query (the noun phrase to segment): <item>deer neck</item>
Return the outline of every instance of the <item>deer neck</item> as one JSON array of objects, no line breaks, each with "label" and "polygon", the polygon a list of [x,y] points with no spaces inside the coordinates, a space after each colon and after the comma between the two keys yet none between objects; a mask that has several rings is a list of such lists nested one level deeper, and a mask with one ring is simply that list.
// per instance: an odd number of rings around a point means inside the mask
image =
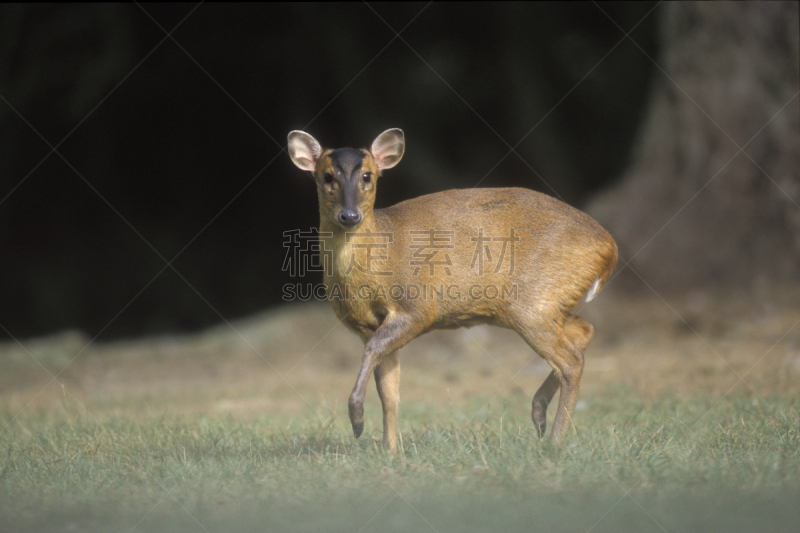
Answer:
[{"label": "deer neck", "polygon": [[353,228],[346,228],[322,214],[320,228],[320,238],[325,240],[323,248],[331,253],[332,267],[326,274],[326,280],[350,284],[354,286],[364,283],[370,284],[381,276],[384,271],[389,252],[389,248],[394,239],[392,235],[382,230],[376,220],[373,211],[369,210],[363,214],[363,220]]}]

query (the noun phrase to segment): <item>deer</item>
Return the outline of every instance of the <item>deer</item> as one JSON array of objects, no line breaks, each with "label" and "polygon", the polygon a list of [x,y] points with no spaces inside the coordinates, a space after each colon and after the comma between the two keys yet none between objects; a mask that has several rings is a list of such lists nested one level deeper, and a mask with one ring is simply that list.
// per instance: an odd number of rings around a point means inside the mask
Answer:
[{"label": "deer", "polygon": [[560,389],[560,394],[550,433],[551,442],[561,444],[568,431],[576,405],[586,349],[594,334],[594,325],[570,312],[581,300],[591,301],[609,280],[618,259],[617,246],[610,234],[587,214],[549,195],[524,188],[478,188],[443,191],[410,199],[387,208],[375,209],[376,185],[383,172],[397,165],[405,153],[405,137],[401,129],[393,128],[380,133],[369,149],[324,149],[310,134],[296,130],[288,133],[288,154],[297,168],[312,173],[318,192],[320,216],[319,232],[331,263],[324,273],[325,291],[338,319],[363,339],[365,346],[358,375],[348,401],[349,420],[356,440],[364,430],[364,402],[370,375],[374,377],[383,412],[383,449],[396,455],[400,371],[398,350],[420,335],[435,329],[450,329],[488,324],[512,329],[553,368],[532,399],[532,419],[540,439],[545,435],[548,405]]}]

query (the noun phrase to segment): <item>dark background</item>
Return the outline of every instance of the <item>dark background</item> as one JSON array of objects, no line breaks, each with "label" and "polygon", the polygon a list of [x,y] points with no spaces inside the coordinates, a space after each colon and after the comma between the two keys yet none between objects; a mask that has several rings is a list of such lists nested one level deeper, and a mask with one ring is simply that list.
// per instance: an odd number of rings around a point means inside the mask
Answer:
[{"label": "dark background", "polygon": [[[311,180],[292,165],[284,150],[287,132],[304,128],[327,146],[368,146],[377,134],[390,127],[404,128],[408,142],[405,160],[381,181],[377,207],[446,188],[517,185],[544,191],[579,206],[620,174],[625,167],[654,67],[592,3],[458,4],[436,3],[208,4],[65,4],[3,5],[0,9],[0,318],[4,336],[24,337],[70,327],[104,337],[192,329],[249,314],[279,303],[287,274],[282,271],[284,230],[313,228],[318,224],[317,196]],[[645,17],[653,3],[602,3],[603,7],[626,31],[642,20],[631,36],[655,54],[657,12]]]}]

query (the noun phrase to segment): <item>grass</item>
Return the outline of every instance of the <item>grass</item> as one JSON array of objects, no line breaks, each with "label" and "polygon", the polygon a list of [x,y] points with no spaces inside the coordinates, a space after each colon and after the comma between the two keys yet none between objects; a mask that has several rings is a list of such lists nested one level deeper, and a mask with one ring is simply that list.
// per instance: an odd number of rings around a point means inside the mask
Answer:
[{"label": "grass", "polygon": [[74,331],[22,342],[0,341],[0,532],[256,532],[275,531],[472,533],[488,531],[615,532],[726,531],[795,532],[800,521],[800,324],[796,313],[797,289],[758,302],[749,294],[719,301],[701,294],[664,305],[660,299],[616,299],[603,292],[598,307],[584,310],[599,332],[589,349],[573,429],[562,448],[537,439],[530,417],[530,399],[549,370],[512,331],[485,327],[427,334],[402,350],[401,451],[395,458],[380,450],[381,410],[373,386],[365,403],[365,434],[356,442],[348,425],[346,400],[358,369],[362,344],[338,323],[327,305],[296,305],[197,334],[102,343]]},{"label": "grass", "polygon": [[[401,454],[393,458],[380,451],[377,433],[355,442],[344,421],[334,416],[324,421],[310,412],[298,419],[260,417],[244,420],[231,416],[109,416],[101,421],[66,403],[61,413],[15,414],[5,411],[0,418],[0,527],[5,531],[424,531],[548,530],[563,531],[674,531],[682,530],[791,531],[800,521],[800,415],[797,399],[784,396],[767,399],[683,397],[654,402],[638,399],[623,388],[588,400],[566,446],[558,448],[536,439],[530,420],[517,404],[503,400],[470,420],[475,411],[454,408],[413,409],[403,422]],[[380,414],[375,410],[368,415],[377,428]]]}]

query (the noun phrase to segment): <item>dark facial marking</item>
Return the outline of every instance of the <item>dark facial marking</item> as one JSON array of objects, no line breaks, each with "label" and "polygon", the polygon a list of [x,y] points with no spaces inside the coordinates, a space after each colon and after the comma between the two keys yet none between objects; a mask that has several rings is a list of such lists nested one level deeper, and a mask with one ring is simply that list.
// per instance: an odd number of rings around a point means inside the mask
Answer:
[{"label": "dark facial marking", "polygon": [[346,178],[350,177],[354,169],[360,169],[365,154],[359,150],[351,148],[341,148],[334,151],[330,154],[332,164],[335,169],[343,174]]}]

